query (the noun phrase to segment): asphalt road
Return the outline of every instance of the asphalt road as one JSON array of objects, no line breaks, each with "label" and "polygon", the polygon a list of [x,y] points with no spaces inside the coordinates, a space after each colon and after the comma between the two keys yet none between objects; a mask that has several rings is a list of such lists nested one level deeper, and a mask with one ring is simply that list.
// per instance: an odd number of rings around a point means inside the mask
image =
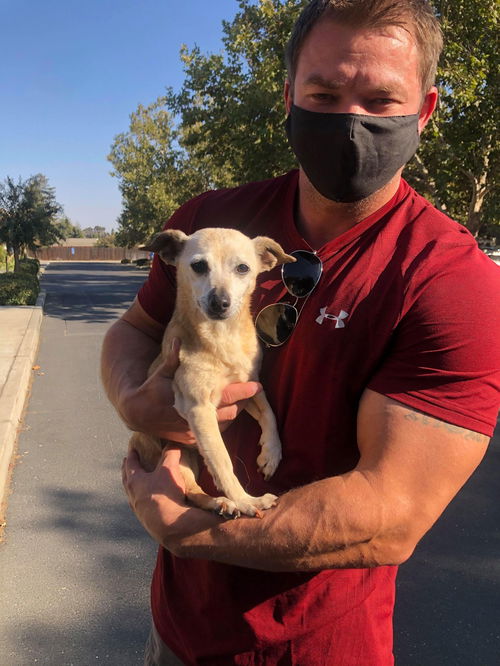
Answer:
[{"label": "asphalt road", "polygon": [[[143,644],[149,628],[149,581],[156,549],[130,512],[121,489],[119,469],[129,436],[103,395],[99,379],[99,355],[103,334],[114,319],[127,307],[146,275],[143,271],[115,264],[62,263],[50,265],[42,281],[47,293],[41,341],[33,387],[19,443],[19,461],[15,471],[7,519],[6,541],[0,548],[0,666],[25,666],[37,664],[85,666],[100,662],[120,666],[141,664]],[[500,437],[496,438],[478,471],[400,572],[395,622],[395,649],[398,666],[499,666],[500,660]]]},{"label": "asphalt road", "polygon": [[103,335],[114,319],[128,306],[147,274],[143,271],[118,264],[53,263],[47,268],[41,285],[47,292],[37,364],[31,395],[18,447],[19,457],[7,514],[6,542],[0,548],[0,666],[25,666],[36,664],[85,666],[102,663],[124,666],[142,664],[143,647],[149,628],[149,584],[156,548],[131,513],[121,489],[120,466],[128,441],[128,432],[116,416],[100,386],[99,357]]}]

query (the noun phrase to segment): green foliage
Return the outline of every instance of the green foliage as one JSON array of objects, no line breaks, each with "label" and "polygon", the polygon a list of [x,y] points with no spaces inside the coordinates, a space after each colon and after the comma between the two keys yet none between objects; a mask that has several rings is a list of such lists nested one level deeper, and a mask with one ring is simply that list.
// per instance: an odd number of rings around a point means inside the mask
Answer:
[{"label": "green foliage", "polygon": [[13,273],[6,273],[0,274],[0,305],[34,305],[37,299],[39,290],[39,283],[36,276],[27,271]]},{"label": "green foliage", "polygon": [[99,238],[103,237],[107,235],[106,229],[101,226],[97,225],[93,227],[87,227],[82,230],[79,237],[86,238]]},{"label": "green foliage", "polygon": [[118,246],[131,247],[143,241],[162,225],[181,202],[182,196],[180,192],[182,176],[178,163],[180,155],[175,145],[177,135],[173,128],[172,115],[165,109],[165,98],[160,98],[148,107],[139,106],[136,112],[132,113],[129,131],[118,135],[115,139],[108,157],[114,168],[112,174],[120,179],[120,188],[123,200],[123,210],[119,219],[119,230],[116,237]]},{"label": "green foliage", "polygon": [[500,87],[500,53],[498,35],[498,23],[500,8],[497,0],[433,0],[443,28],[445,47],[438,72],[438,84],[440,92],[439,107],[424,134],[421,148],[416,159],[409,170],[409,175],[415,186],[452,217],[463,223],[475,234],[489,230],[500,224],[499,194],[500,149],[497,136],[499,123],[498,91]]},{"label": "green foliage", "polygon": [[203,55],[197,47],[190,51],[184,46],[181,53],[186,73],[185,83],[177,94],[171,88],[148,107],[140,106],[131,116],[129,131],[116,136],[108,157],[114,168],[113,175],[119,178],[123,202],[116,239],[118,245],[130,247],[146,241],[183,202],[208,189],[233,186],[240,183],[267,178],[293,168],[294,159],[287,145],[283,125],[285,118],[282,100],[284,76],[284,47],[294,20],[305,0],[260,0],[258,6],[248,0],[241,0],[240,10],[233,23],[223,22],[225,53],[216,55]]},{"label": "green foliage", "polygon": [[74,238],[80,238],[84,237],[82,230],[79,225],[73,225],[70,220],[65,214],[55,222],[55,225],[61,235],[61,239]]},{"label": "green foliage", "polygon": [[[223,52],[216,54],[202,54],[199,48],[181,50],[186,79],[178,93],[168,87],[166,94],[147,107],[141,106],[132,114],[129,131],[116,137],[109,158],[119,179],[123,202],[117,237],[118,245],[130,246],[143,242],[160,226],[182,202],[210,188],[228,187],[281,174],[295,166],[295,159],[287,144],[284,128],[285,113],[282,95],[285,76],[284,51],[293,23],[307,0],[240,0],[238,12],[232,22],[223,22]],[[425,131],[419,152],[405,172],[405,176],[436,205],[475,232],[493,229],[500,224],[498,180],[499,148],[495,138],[498,125],[499,54],[498,41],[498,0],[432,0],[442,22],[446,45],[438,73],[441,98],[438,112]]]},{"label": "green foliage", "polygon": [[301,0],[262,0],[257,4],[248,0],[242,0],[233,23],[223,22],[224,55],[203,55],[197,47],[190,51],[183,47],[181,55],[185,67],[186,79],[180,92],[176,94],[169,90],[167,96],[167,104],[180,118],[180,143],[192,159],[203,166],[210,186],[225,187],[267,178],[284,173],[295,165],[295,159],[288,146],[284,129],[285,114],[283,100],[283,88],[286,72],[284,65],[284,49],[294,22],[305,2]]},{"label": "green foliage", "polygon": [[112,232],[110,233],[105,233],[99,236],[97,241],[95,245],[97,247],[116,247],[116,233]]},{"label": "green foliage", "polygon": [[24,258],[19,260],[19,264],[18,271],[21,273],[27,274],[37,277],[40,267],[40,263],[38,259],[34,258]]},{"label": "green foliage", "polygon": [[40,246],[52,244],[63,237],[56,225],[57,217],[61,211],[61,206],[56,202],[54,189],[49,186],[47,178],[42,173],[22,181],[20,178],[16,184],[9,176],[0,186],[0,240],[6,244],[8,252],[14,254],[15,260],[15,271],[17,271],[19,259],[28,249],[34,251]]}]

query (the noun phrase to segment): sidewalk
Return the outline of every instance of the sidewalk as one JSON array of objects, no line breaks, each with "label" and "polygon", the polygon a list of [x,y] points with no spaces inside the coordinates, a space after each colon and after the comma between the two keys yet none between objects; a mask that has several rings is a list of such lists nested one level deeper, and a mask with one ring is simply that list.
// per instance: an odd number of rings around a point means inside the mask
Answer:
[{"label": "sidewalk", "polygon": [[0,306],[0,527],[3,523],[10,475],[18,432],[24,408],[31,384],[33,367],[37,352],[45,298],[45,292],[41,291],[35,306]]}]

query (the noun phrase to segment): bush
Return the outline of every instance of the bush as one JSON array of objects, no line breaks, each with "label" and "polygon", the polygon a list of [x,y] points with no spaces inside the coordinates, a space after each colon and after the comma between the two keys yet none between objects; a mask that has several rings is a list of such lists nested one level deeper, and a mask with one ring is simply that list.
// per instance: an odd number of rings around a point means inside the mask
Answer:
[{"label": "bush", "polygon": [[19,272],[23,273],[27,273],[32,275],[36,277],[38,274],[40,267],[40,263],[38,259],[32,258],[24,258],[19,260],[18,264],[19,268]]},{"label": "bush", "polygon": [[39,291],[39,282],[37,277],[28,271],[14,273],[8,273],[0,274],[0,305],[35,305]]}]

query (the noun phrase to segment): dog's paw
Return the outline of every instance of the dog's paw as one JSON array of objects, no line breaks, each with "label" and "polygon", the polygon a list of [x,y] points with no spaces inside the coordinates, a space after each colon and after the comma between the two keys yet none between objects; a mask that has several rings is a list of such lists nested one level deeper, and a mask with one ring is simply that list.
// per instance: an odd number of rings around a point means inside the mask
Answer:
[{"label": "dog's paw", "polygon": [[225,497],[218,497],[213,499],[211,508],[220,515],[226,518],[238,518],[242,515],[253,517],[263,518],[263,511],[271,508],[276,505],[278,501],[278,497],[269,493],[259,497],[253,497],[249,495],[245,497],[233,501]]},{"label": "dog's paw", "polygon": [[275,472],[281,460],[281,446],[268,446],[264,445],[257,459],[258,470],[263,474],[265,480],[269,480]]},{"label": "dog's paw", "polygon": [[217,513],[222,516],[228,518],[240,518],[241,513],[236,504],[236,503],[226,497],[218,497],[213,499],[213,505],[212,509]]},{"label": "dog's paw", "polygon": [[269,509],[276,505],[278,501],[278,497],[269,493],[259,497],[246,496],[248,497],[236,500],[236,505],[241,514],[254,517],[262,518],[264,511]]}]

